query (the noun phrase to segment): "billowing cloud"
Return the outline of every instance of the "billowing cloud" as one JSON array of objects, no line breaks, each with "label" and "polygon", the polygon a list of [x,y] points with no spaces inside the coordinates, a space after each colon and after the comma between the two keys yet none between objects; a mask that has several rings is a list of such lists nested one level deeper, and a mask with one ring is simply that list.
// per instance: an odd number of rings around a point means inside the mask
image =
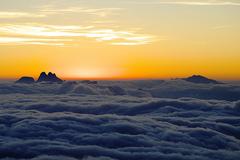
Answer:
[{"label": "billowing cloud", "polygon": [[[83,96],[74,94],[67,94],[59,95],[46,93],[44,94],[34,94],[28,95],[11,93],[0,95],[0,157],[1,159],[12,160],[26,160],[30,159],[35,160],[60,159],[73,160],[77,159],[92,160],[98,159],[115,160],[125,160],[148,159],[152,160],[163,159],[200,160],[204,159],[209,160],[217,159],[222,160],[238,160],[240,147],[239,126],[240,121],[239,102],[231,102],[219,100],[204,100],[188,98],[172,99],[163,99],[147,97],[143,98],[139,98],[130,96],[121,96],[87,95]],[[53,85],[49,90],[57,87],[57,85]],[[68,83],[69,87],[76,83]],[[150,84],[154,87],[154,82]],[[23,85],[26,89],[28,85]]]},{"label": "billowing cloud", "polygon": [[144,97],[167,98],[175,98],[188,97],[200,99],[213,99],[222,100],[235,101],[239,99],[240,95],[240,86],[236,84],[196,84],[188,82],[181,80],[163,81],[157,80],[148,80],[144,81],[127,81],[121,82],[109,81],[107,82],[103,81],[96,83],[98,84],[93,83],[71,82],[66,82],[62,84],[31,84],[27,85],[6,83],[0,83],[0,94],[9,94],[13,93],[28,94],[42,94],[46,93],[51,94],[68,94],[91,95],[123,95],[137,97]]},{"label": "billowing cloud", "polygon": [[[93,82],[89,81],[73,82],[65,82],[61,84],[40,83],[32,84],[17,84],[10,82],[0,82],[0,159],[9,160],[48,160],[55,159],[74,160],[78,159],[89,160],[103,159],[104,160],[131,160],[142,159],[157,160],[159,159],[200,160],[204,159],[209,160],[219,159],[220,160],[238,160],[240,152],[240,130],[239,126],[240,122],[240,105],[239,96],[240,90],[238,84],[195,84],[179,80],[166,81],[156,80],[151,80],[147,81],[109,81]],[[174,97],[178,96],[178,99],[158,98],[156,97],[170,97]],[[187,90],[192,91],[190,95]]]},{"label": "billowing cloud", "polygon": [[[141,45],[150,43],[155,40],[154,36],[145,34],[137,33],[134,31],[130,31],[118,30],[109,28],[105,28],[101,29],[94,26],[68,26],[46,25],[35,24],[16,25],[4,24],[0,26],[0,33],[5,34],[3,35],[19,36],[40,37],[44,37],[44,39],[48,38],[49,39],[53,37],[58,37],[62,38],[61,41],[65,45],[64,41],[68,41],[70,40],[65,40],[63,39],[68,38],[75,39],[72,41],[76,41],[80,38],[90,38],[94,39],[99,42],[107,42],[113,45]],[[14,41],[7,41],[6,39],[5,43],[10,43],[10,42],[14,43]],[[2,43],[4,43],[4,38],[2,38]]]}]

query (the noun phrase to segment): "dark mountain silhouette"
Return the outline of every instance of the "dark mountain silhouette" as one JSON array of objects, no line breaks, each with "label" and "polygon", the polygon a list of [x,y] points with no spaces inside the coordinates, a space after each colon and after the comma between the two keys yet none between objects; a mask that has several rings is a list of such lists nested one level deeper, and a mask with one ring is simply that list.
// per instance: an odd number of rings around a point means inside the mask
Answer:
[{"label": "dark mountain silhouette", "polygon": [[44,72],[42,72],[39,77],[37,81],[38,82],[48,81],[48,75]]},{"label": "dark mountain silhouette", "polygon": [[47,74],[44,72],[42,72],[39,77],[37,81],[38,82],[56,82],[60,83],[64,81],[62,80],[56,76],[56,74],[50,72]]},{"label": "dark mountain silhouette", "polygon": [[221,84],[221,83],[215,80],[209,79],[203,76],[199,75],[194,75],[192,76],[187,78],[183,78],[183,80],[194,83],[202,83],[206,84],[210,83],[215,84]]},{"label": "dark mountain silhouette", "polygon": [[35,82],[34,78],[30,77],[21,77],[20,79],[15,82],[18,83],[23,83],[30,84]]}]

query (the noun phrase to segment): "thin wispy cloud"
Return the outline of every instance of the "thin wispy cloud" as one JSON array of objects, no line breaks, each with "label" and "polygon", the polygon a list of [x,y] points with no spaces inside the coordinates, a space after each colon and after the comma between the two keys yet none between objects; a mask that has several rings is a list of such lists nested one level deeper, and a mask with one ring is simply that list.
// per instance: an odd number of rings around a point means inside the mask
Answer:
[{"label": "thin wispy cloud", "polygon": [[0,37],[0,45],[10,45],[14,43],[16,45],[30,45],[28,44],[37,45],[42,45],[59,46],[63,46],[64,44],[64,42],[68,42],[72,40],[68,39],[53,39],[45,38],[47,39],[39,38],[29,38],[13,37]]},{"label": "thin wispy cloud", "polygon": [[157,1],[147,1],[149,2],[137,1],[131,2],[129,3],[144,4],[151,4],[168,5],[184,5],[201,6],[240,6],[240,2],[224,1],[218,1],[214,0],[206,1],[165,1],[167,0],[163,1],[155,0]]},{"label": "thin wispy cloud", "polygon": [[227,29],[233,27],[230,25],[218,25],[220,26],[215,26],[211,28],[214,30],[218,30]]},{"label": "thin wispy cloud", "polygon": [[99,17],[106,17],[111,15],[115,15],[120,12],[118,11],[124,10],[121,8],[90,8],[84,7],[86,8],[80,7],[69,7],[65,8],[47,7],[41,7],[36,10],[31,12],[27,12],[11,11],[0,11],[0,19],[7,19],[26,18],[43,18],[49,17],[53,15],[64,14],[84,14],[91,15]]},{"label": "thin wispy cloud", "polygon": [[191,5],[206,6],[224,6],[229,5],[236,6],[240,6],[240,3],[230,2],[210,2],[212,1],[206,2],[199,1],[193,2],[182,1],[180,2],[157,2],[160,4],[166,4],[181,5]]},{"label": "thin wispy cloud", "polygon": [[[133,30],[127,29],[119,29],[120,27],[113,24],[112,19],[105,19],[107,17],[118,14],[124,9],[122,8],[98,8],[92,7],[72,6],[63,8],[55,6],[49,5],[51,6],[39,6],[35,11],[27,12],[22,12],[8,11],[0,12],[0,18],[8,19],[27,18],[36,18],[43,17],[47,19],[50,17],[63,16],[61,15],[67,16],[83,15],[89,17],[90,25],[81,26],[79,25],[53,25],[34,23],[28,23],[28,19],[24,24],[15,24],[11,23],[7,24],[3,23],[2,25],[0,22],[0,35],[3,35],[0,42],[3,45],[12,43],[13,44],[34,44],[47,45],[47,43],[42,41],[41,38],[50,39],[59,38],[64,39],[55,44],[67,45],[71,45],[68,42],[63,40],[71,38],[73,40],[71,44],[75,45],[78,44],[81,38],[86,38],[95,40],[97,42],[105,42],[111,45],[143,45],[148,44],[154,41],[155,37],[152,35],[141,33],[133,28]],[[96,21],[99,23],[95,23],[97,18],[103,18]],[[53,43],[48,42],[51,46]],[[90,19],[94,17],[94,20]],[[34,40],[31,38],[35,38]],[[22,37],[24,38],[17,38]]]},{"label": "thin wispy cloud", "polygon": [[[31,37],[29,38],[36,37],[42,37],[50,39],[51,38],[57,38],[55,37],[61,38],[62,42],[65,39],[69,39],[69,38],[73,39],[73,43],[79,41],[81,37],[82,38],[86,38],[93,39],[98,42],[107,42],[108,44],[115,45],[141,45],[148,44],[154,41],[155,37],[151,35],[139,33],[137,33],[134,31],[118,30],[110,28],[98,28],[94,26],[75,26],[53,25],[34,24],[14,25],[10,24],[0,25],[0,34],[7,36],[16,36]],[[12,43],[15,43],[13,39],[5,39],[9,44],[12,40]],[[0,43],[4,43],[4,39],[1,40]],[[18,40],[20,39],[16,39],[14,40]],[[23,39],[21,40],[25,40],[27,39]]]},{"label": "thin wispy cloud", "polygon": [[105,17],[111,15],[116,14],[117,11],[124,10],[121,8],[87,8],[79,7],[75,7],[61,8],[48,7],[44,8],[40,10],[42,13],[49,14],[58,14],[65,13],[63,14],[70,13],[80,13],[92,15],[101,17]]},{"label": "thin wispy cloud", "polygon": [[9,12],[5,11],[7,12],[0,12],[0,19],[5,19],[20,18],[35,18],[42,17],[46,17],[46,15],[41,13],[36,13],[20,12]]}]

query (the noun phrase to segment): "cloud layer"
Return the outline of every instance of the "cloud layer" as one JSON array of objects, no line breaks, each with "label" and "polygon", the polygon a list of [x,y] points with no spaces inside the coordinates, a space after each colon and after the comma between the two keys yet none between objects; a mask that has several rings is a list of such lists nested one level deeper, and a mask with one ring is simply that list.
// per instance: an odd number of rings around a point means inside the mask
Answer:
[{"label": "cloud layer", "polygon": [[0,83],[0,94],[12,94],[16,93],[23,94],[66,94],[89,95],[108,95],[112,96],[117,95],[121,96],[123,95],[127,96],[140,97],[168,98],[175,98],[188,97],[200,99],[212,99],[234,101],[239,100],[240,94],[240,86],[237,84],[198,84],[192,83],[182,80],[160,81],[162,80],[148,80],[144,81],[100,81],[96,83],[82,81],[76,82],[65,82],[62,84],[28,84],[30,85],[7,83]]},{"label": "cloud layer", "polygon": [[[235,160],[239,159],[240,151],[240,104],[239,97],[232,101],[221,100],[221,97],[215,97],[220,100],[208,100],[192,98],[181,98],[175,99],[161,98],[157,98],[155,90],[161,89],[164,91],[158,93],[158,97],[163,96],[167,87],[169,91],[168,97],[175,88],[177,93],[186,88],[191,89],[198,86],[200,95],[203,89],[212,90],[213,87],[224,87],[225,93],[232,92],[236,88],[235,93],[239,93],[239,88],[235,87],[231,89],[230,85],[221,86],[215,85],[199,85],[177,81],[150,81],[106,82],[90,83],[85,82],[66,82],[63,84],[38,84],[30,85],[7,83],[0,83],[0,159],[9,160],[23,159],[42,160],[56,159],[73,160],[80,159],[89,160],[102,159],[107,160],[126,159],[131,160],[148,159],[153,160],[161,159],[184,160],[200,160],[204,159]],[[185,84],[178,88],[179,83]],[[144,91],[148,88],[148,92]],[[185,91],[181,94],[185,95]]]}]

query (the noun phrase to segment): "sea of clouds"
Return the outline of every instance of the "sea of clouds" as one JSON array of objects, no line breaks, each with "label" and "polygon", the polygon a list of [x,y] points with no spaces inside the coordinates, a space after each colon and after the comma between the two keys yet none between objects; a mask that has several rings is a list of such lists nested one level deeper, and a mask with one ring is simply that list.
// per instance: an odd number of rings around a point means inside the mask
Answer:
[{"label": "sea of clouds", "polygon": [[65,82],[61,84],[40,83],[30,84],[18,84],[11,82],[0,82],[0,159],[7,160],[98,160],[157,160],[161,159],[174,160],[240,160],[240,84],[195,84],[180,80],[163,81],[159,80],[149,80],[147,81],[101,81],[97,83],[85,82]]}]

